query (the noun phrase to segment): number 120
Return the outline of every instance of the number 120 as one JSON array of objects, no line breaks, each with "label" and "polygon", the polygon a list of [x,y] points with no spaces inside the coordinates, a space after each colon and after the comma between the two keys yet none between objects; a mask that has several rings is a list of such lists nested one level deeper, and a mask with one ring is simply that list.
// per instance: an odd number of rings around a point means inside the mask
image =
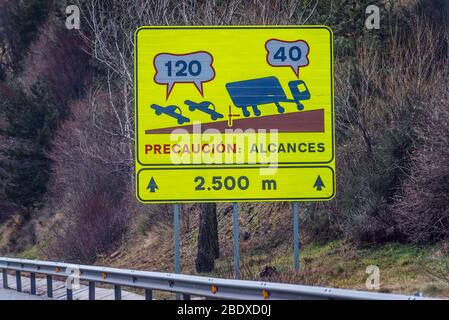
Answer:
[{"label": "number 120", "polygon": [[[201,64],[199,61],[195,60],[188,62],[182,60],[179,60],[174,63],[175,70],[176,68],[175,75],[175,76],[179,77],[194,76],[198,76],[201,72]],[[173,63],[172,61],[168,61],[165,65],[167,68],[167,75],[170,77],[174,76],[173,75],[173,66],[172,68]]]}]

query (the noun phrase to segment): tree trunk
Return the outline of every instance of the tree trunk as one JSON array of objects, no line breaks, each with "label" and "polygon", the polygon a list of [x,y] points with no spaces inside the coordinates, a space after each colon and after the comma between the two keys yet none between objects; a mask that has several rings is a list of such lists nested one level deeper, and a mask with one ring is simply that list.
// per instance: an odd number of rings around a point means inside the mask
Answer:
[{"label": "tree trunk", "polygon": [[216,205],[217,204],[213,203],[213,208],[212,221],[211,230],[213,239],[212,246],[213,254],[215,259],[218,259],[220,255],[219,243],[218,230],[218,225],[216,209]]},{"label": "tree trunk", "polygon": [[214,270],[214,261],[219,255],[218,230],[216,212],[216,203],[205,203],[200,205],[199,224],[198,245],[198,249],[196,261],[196,272],[210,272]]}]

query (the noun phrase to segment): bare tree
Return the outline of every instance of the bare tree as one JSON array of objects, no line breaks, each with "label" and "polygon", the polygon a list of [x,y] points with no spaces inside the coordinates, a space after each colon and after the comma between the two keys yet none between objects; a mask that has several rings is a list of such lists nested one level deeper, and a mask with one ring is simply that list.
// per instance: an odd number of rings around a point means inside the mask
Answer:
[{"label": "bare tree", "polygon": [[200,207],[199,231],[198,236],[197,257],[195,263],[197,272],[210,272],[214,270],[214,260],[219,257],[219,249],[218,236],[216,212],[216,205],[213,203],[203,203]]}]

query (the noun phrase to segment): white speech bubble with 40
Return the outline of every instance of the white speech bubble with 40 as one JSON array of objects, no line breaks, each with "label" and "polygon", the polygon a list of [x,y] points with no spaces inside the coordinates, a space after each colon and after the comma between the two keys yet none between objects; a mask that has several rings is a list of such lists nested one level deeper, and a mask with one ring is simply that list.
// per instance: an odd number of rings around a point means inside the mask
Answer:
[{"label": "white speech bubble with 40", "polygon": [[308,56],[309,52],[309,48],[308,43],[302,40],[290,41],[286,41],[275,39],[270,39],[265,43],[265,47],[267,51],[267,63],[274,67],[290,67],[298,78],[299,76],[299,68],[307,66],[309,63]]},{"label": "white speech bubble with 40", "polygon": [[154,65],[156,72],[154,79],[156,83],[167,86],[166,98],[167,100],[175,84],[180,83],[193,83],[202,96],[204,95],[203,90],[203,83],[210,81],[215,77],[215,71],[212,66],[213,62],[213,58],[210,53],[203,51],[196,52],[185,54],[181,54],[161,53],[156,55],[154,59]]}]

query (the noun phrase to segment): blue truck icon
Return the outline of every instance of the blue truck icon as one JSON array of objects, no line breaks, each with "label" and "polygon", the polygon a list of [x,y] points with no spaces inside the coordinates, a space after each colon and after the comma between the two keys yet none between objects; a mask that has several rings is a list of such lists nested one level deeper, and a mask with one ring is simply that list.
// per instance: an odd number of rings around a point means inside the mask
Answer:
[{"label": "blue truck icon", "polygon": [[255,115],[260,117],[261,113],[258,106],[266,104],[275,104],[279,113],[282,113],[286,110],[279,104],[282,102],[295,102],[298,110],[303,110],[304,106],[300,101],[306,100],[310,99],[310,93],[304,81],[300,80],[293,80],[288,83],[289,89],[294,99],[288,99],[278,79],[273,76],[268,77],[235,82],[227,83],[226,88],[235,106],[242,109],[243,114],[246,118],[250,116],[250,112],[248,111],[248,107],[252,108]]}]

